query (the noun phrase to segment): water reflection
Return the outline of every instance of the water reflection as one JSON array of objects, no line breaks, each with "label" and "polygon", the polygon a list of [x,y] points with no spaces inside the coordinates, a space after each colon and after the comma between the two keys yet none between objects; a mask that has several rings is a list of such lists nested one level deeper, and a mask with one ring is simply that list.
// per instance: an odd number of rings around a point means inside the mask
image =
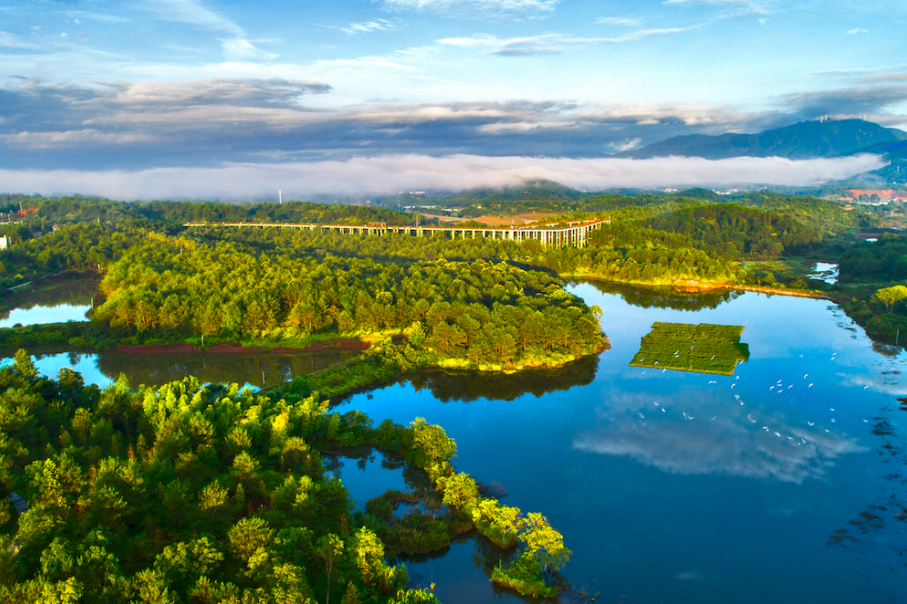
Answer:
[{"label": "water reflection", "polygon": [[[90,278],[73,281],[41,282],[43,286],[48,288],[40,291],[22,291],[5,300],[4,305],[10,307],[5,310],[0,310],[0,320],[9,319],[14,310],[27,311],[36,307],[63,307],[67,306],[84,307],[81,318],[73,320],[84,320],[84,312],[91,308],[92,299],[98,295],[97,290],[101,278]],[[20,319],[15,322],[20,322],[24,325],[36,323],[32,321],[24,321]],[[56,321],[66,321],[65,317]]]},{"label": "water reflection", "polygon": [[86,314],[90,309],[88,305],[82,306],[63,304],[52,306],[35,305],[27,309],[15,308],[5,313],[6,318],[0,319],[0,328],[9,328],[18,325],[40,325],[52,323],[62,323],[72,321],[87,321]]},{"label": "water reflection", "polygon": [[[189,375],[195,376],[203,383],[237,383],[259,389],[288,381],[294,376],[309,374],[346,361],[360,353],[353,351],[336,351],[313,354],[303,353],[288,354],[268,353],[220,355],[202,353],[145,355],[124,353],[111,350],[94,353],[85,353],[73,350],[61,351],[57,349],[30,349],[37,368],[43,374],[55,379],[62,367],[71,367],[81,374],[86,383],[105,387],[116,381],[121,373],[125,375],[131,385],[159,386],[172,381],[180,380]],[[4,365],[12,362],[13,351],[5,351]]]},{"label": "water reflection", "polygon": [[604,294],[617,294],[626,302],[631,305],[644,308],[656,308],[689,311],[697,311],[716,308],[723,303],[729,302],[737,298],[742,293],[734,290],[716,291],[697,293],[679,291],[672,287],[645,287],[596,281],[583,281]]},{"label": "water reflection", "polygon": [[157,385],[180,379],[187,375],[196,376],[202,383],[245,383],[261,388],[286,382],[296,375],[310,374],[350,359],[358,355],[357,351],[339,351],[314,354],[284,354],[268,353],[225,355],[198,353],[182,354],[157,354],[153,355],[127,354],[111,350],[99,352],[97,356],[97,367],[106,376],[115,380],[120,373],[124,373],[132,384]]},{"label": "water reflection", "polygon": [[595,410],[600,427],[580,433],[573,441],[573,448],[586,452],[628,457],[672,474],[719,474],[756,478],[767,478],[799,484],[805,480],[822,477],[840,456],[865,450],[854,439],[817,422],[798,417],[790,417],[778,409],[769,409],[762,405],[752,406],[726,393],[695,387],[684,387],[668,398],[654,393],[625,393],[614,397],[607,406],[601,405]]},{"label": "water reflection", "polygon": [[383,452],[369,446],[343,447],[336,450],[323,452],[323,462],[325,471],[342,482],[347,489],[357,509],[362,510],[367,501],[384,493],[391,488],[401,491],[416,491],[430,486],[424,472],[406,465],[402,457],[391,452]]},{"label": "water reflection", "polygon": [[538,397],[557,391],[565,391],[575,386],[588,385],[594,380],[599,362],[598,356],[589,356],[555,369],[531,369],[508,375],[495,373],[430,371],[407,377],[405,381],[411,383],[417,392],[423,389],[429,389],[435,398],[444,402],[458,401],[469,402],[484,399],[512,401],[528,393]]}]

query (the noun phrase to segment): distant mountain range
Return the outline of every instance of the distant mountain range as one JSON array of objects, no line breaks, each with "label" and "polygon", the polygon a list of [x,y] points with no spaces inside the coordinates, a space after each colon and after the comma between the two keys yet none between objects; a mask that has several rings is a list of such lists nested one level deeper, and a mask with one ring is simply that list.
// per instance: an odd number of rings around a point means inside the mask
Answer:
[{"label": "distant mountain range", "polygon": [[640,159],[671,156],[700,157],[710,159],[721,159],[744,156],[759,157],[783,157],[793,159],[807,159],[848,155],[863,152],[885,154],[896,150],[904,154],[904,145],[897,145],[907,140],[907,132],[860,120],[852,119],[836,121],[808,121],[756,134],[691,135],[674,137],[642,148],[621,153],[615,156]]}]

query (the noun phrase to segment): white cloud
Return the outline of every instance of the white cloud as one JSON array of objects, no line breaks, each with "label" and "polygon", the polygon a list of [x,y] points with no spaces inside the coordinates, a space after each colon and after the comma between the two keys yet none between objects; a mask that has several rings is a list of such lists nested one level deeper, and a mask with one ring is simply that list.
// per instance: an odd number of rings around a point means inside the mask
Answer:
[{"label": "white cloud", "polygon": [[249,40],[238,38],[222,40],[222,47],[227,54],[238,57],[245,58],[254,58],[272,60],[278,57],[279,55],[261,50],[254,46]]},{"label": "white cloud", "polygon": [[149,0],[148,7],[165,20],[191,24],[212,31],[227,34],[229,39],[222,40],[222,47],[227,54],[240,57],[262,59],[272,59],[278,56],[258,49],[250,42],[246,33],[242,28],[227,17],[206,8],[197,0]]},{"label": "white cloud", "polygon": [[628,151],[637,147],[642,142],[642,138],[632,138],[624,141],[620,143],[610,143],[608,146],[616,152],[621,152]]},{"label": "white cloud", "polygon": [[845,33],[852,35],[864,33],[868,33],[870,31],[869,30],[861,28],[856,28],[848,31]]},{"label": "white cloud", "polygon": [[4,31],[0,31],[0,47],[9,48],[18,48],[37,49],[41,48],[39,45],[25,42],[17,35]]},{"label": "white cloud", "polygon": [[153,142],[159,140],[154,135],[131,133],[106,133],[93,129],[81,129],[83,130],[46,132],[21,132],[16,134],[0,135],[0,142],[11,147],[34,149],[58,149],[88,144],[111,145],[118,145]]},{"label": "white cloud", "polygon": [[376,19],[376,20],[360,23],[353,23],[346,27],[341,28],[342,31],[350,35],[365,33],[376,31],[385,31],[397,29],[396,28],[393,23],[384,19]]},{"label": "white cloud", "polygon": [[245,37],[245,33],[242,28],[226,17],[204,7],[196,0],[149,0],[148,7],[159,15],[162,19],[196,25],[203,28],[218,32],[227,33],[239,38]]},{"label": "white cloud", "polygon": [[388,10],[411,10],[481,18],[498,18],[509,17],[518,18],[543,14],[552,12],[560,0],[374,0],[382,3]]},{"label": "white cloud", "polygon": [[517,132],[523,133],[534,130],[549,129],[565,129],[575,126],[575,122],[567,121],[541,121],[504,122],[482,125],[477,130],[485,134],[497,134]]},{"label": "white cloud", "polygon": [[631,17],[602,17],[595,20],[596,24],[626,26],[638,26],[642,23],[640,19]]},{"label": "white cloud", "polygon": [[96,13],[79,10],[72,10],[70,11],[61,11],[65,15],[75,19],[87,19],[110,23],[119,23],[130,22],[130,19],[123,17],[105,14]]},{"label": "white cloud", "polygon": [[685,5],[700,4],[725,9],[726,13],[735,15],[764,14],[770,14],[770,8],[771,0],[665,0],[665,4],[674,4]]},{"label": "white cloud", "polygon": [[701,28],[706,24],[697,24],[691,26],[672,28],[660,28],[639,30],[613,37],[592,37],[584,38],[558,33],[549,33],[532,36],[502,39],[486,34],[476,34],[470,37],[444,38],[436,41],[440,44],[463,47],[479,47],[484,49],[485,54],[492,54],[504,56],[525,56],[562,53],[579,48],[611,43],[619,43],[630,42],[650,37],[681,33]]},{"label": "white cloud", "polygon": [[406,154],[305,163],[263,164],[242,163],[213,168],[157,168],[138,171],[0,170],[0,180],[9,191],[32,191],[44,194],[77,193],[123,199],[257,197],[280,187],[288,195],[303,196],[320,193],[346,194],[387,193],[412,189],[457,191],[468,187],[518,185],[526,178],[546,178],[582,190],[601,190],[616,187],[643,188],[769,184],[811,185],[879,168],[885,164],[877,155],[797,161],[780,158],[737,158],[715,161],[696,158],[661,158],[645,160],[615,159],[575,159],[532,157],[493,157],[466,155],[440,157]]}]

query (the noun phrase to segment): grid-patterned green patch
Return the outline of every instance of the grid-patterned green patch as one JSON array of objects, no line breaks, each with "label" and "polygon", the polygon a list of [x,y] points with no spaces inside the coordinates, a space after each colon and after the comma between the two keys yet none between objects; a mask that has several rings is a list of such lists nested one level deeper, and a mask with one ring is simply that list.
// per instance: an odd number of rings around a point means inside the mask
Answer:
[{"label": "grid-patterned green patch", "polygon": [[641,349],[630,362],[630,366],[679,370],[713,374],[732,375],[738,362],[749,360],[749,352],[747,344],[738,342],[745,327],[709,324],[686,324],[657,322],[652,324],[652,331],[641,339]]}]

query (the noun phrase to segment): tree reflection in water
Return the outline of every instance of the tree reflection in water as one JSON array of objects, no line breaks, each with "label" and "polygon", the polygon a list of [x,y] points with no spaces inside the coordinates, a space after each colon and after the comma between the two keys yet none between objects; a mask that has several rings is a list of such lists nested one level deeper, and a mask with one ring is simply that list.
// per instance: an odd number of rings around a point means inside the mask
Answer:
[{"label": "tree reflection in water", "polygon": [[537,397],[556,391],[565,391],[575,386],[589,385],[595,377],[598,368],[599,360],[597,355],[590,355],[556,368],[527,369],[513,374],[474,372],[465,372],[429,371],[406,377],[404,381],[410,382],[417,392],[425,387],[430,390],[435,398],[443,402],[469,402],[481,399],[488,399],[512,401],[526,394],[531,394]]},{"label": "tree reflection in water", "polygon": [[176,354],[129,354],[110,350],[97,353],[97,368],[110,379],[116,380],[120,373],[125,374],[131,384],[159,385],[191,375],[195,376],[203,383],[246,383],[261,388],[286,382],[295,376],[309,374],[346,361],[358,355],[358,351],[338,351],[313,354],[300,353],[292,354],[273,353],[239,354],[233,355],[202,353]]},{"label": "tree reflection in water", "polygon": [[723,303],[729,302],[737,298],[742,293],[735,290],[712,291],[702,292],[683,292],[669,286],[648,287],[636,285],[612,283],[597,281],[581,281],[592,286],[600,292],[606,294],[616,294],[629,304],[644,308],[655,308],[692,311],[697,311],[705,309],[714,309]]},{"label": "tree reflection in water", "polygon": [[[91,304],[93,298],[98,304],[101,295],[98,291],[99,277],[74,280],[60,280],[58,286],[36,292],[28,291],[15,294],[5,300],[6,310],[0,310],[0,320],[8,319],[13,308],[22,309],[30,309],[36,306],[51,307],[62,305],[87,306]],[[49,285],[55,282],[48,282]]]}]

